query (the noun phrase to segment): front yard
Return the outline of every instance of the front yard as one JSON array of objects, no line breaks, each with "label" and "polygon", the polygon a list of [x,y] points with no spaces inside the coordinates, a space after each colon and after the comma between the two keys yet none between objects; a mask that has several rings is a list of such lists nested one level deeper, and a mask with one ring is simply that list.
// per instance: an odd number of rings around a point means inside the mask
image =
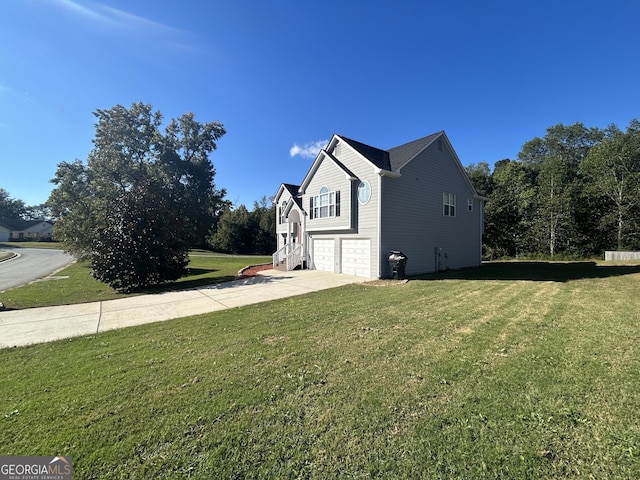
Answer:
[{"label": "front yard", "polygon": [[[117,293],[107,285],[96,281],[90,274],[90,266],[86,261],[73,264],[56,274],[50,279],[10,290],[0,294],[0,301],[8,308],[27,308],[108,300],[129,296]],[[240,256],[224,255],[205,252],[195,252],[190,255],[189,274],[174,283],[148,291],[155,292],[162,290],[179,290],[228,281],[234,279],[240,269],[248,265],[270,262],[272,257]]]},{"label": "front yard", "polygon": [[346,287],[205,315],[24,348],[0,350],[0,443],[3,455],[72,455],[77,478],[624,478],[640,478],[640,362],[638,316],[640,309],[640,267],[633,265],[504,263],[405,283],[382,281]]}]

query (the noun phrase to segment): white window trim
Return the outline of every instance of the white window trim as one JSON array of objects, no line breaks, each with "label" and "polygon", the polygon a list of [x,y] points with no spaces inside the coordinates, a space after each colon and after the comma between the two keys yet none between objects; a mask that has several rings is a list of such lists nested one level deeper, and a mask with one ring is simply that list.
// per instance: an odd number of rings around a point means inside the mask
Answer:
[{"label": "white window trim", "polygon": [[325,185],[320,189],[320,194],[313,197],[313,219],[331,218],[335,218],[336,210],[336,192],[331,190]]},{"label": "white window trim", "polygon": [[456,195],[447,192],[443,192],[443,216],[456,217]]}]

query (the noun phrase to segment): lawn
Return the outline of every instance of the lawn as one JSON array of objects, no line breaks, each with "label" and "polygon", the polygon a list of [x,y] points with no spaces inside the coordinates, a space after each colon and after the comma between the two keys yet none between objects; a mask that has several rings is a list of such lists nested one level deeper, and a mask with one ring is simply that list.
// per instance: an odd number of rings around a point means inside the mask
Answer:
[{"label": "lawn", "polygon": [[[109,286],[95,280],[91,275],[90,263],[84,262],[78,262],[56,273],[50,280],[33,283],[25,286],[9,290],[0,294],[0,300],[6,307],[11,309],[82,303],[94,301],[102,301],[131,296],[117,293]],[[241,268],[254,264],[267,263],[271,261],[271,257],[239,256],[216,254],[201,251],[190,254],[189,271],[188,275],[171,284],[149,290],[145,292],[156,292],[162,290],[179,290],[228,281],[234,279]]]},{"label": "lawn", "polygon": [[30,347],[0,350],[0,443],[3,455],[72,455],[75,478],[531,478],[640,478],[640,360],[638,322],[640,307],[640,265],[608,265],[588,264],[496,263],[479,269],[411,280],[407,283],[379,280],[210,314]]}]

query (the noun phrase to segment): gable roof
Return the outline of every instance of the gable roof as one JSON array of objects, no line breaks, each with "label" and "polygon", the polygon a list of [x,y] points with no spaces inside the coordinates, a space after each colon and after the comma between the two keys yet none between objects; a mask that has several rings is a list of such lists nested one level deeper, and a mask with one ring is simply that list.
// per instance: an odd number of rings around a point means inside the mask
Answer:
[{"label": "gable roof", "polygon": [[28,228],[41,223],[46,223],[51,224],[53,223],[43,220],[25,220],[21,219],[1,217],[0,220],[0,225],[6,228],[11,231],[22,231],[28,229]]},{"label": "gable roof", "polygon": [[393,148],[388,151],[390,159],[391,168],[396,171],[406,164],[422,151],[445,132],[441,131],[422,138]]},{"label": "gable roof", "polygon": [[355,180],[356,176],[341,162],[327,151],[323,149],[318,154],[314,162],[305,177],[299,188],[299,192],[305,193],[304,192],[310,181],[322,162],[325,158],[335,164],[338,168],[344,172],[345,176],[349,179]]},{"label": "gable roof", "polygon": [[486,198],[478,195],[464,168],[444,131],[443,130],[387,150],[383,150],[343,136],[334,134],[326,149],[321,150],[297,191],[303,193],[311,178],[324,158],[328,158],[346,173],[348,178],[355,179],[355,175],[343,164],[336,158],[328,152],[338,139],[344,141],[360,155],[380,170],[382,175],[395,177],[400,176],[400,169],[410,162],[437,139],[441,138],[453,156],[454,161],[466,183],[477,199],[486,200]]},{"label": "gable roof", "polygon": [[339,137],[357,151],[361,155],[371,162],[377,167],[384,170],[391,170],[390,156],[389,152],[373,147],[343,136],[339,134]]},{"label": "gable roof", "polygon": [[296,197],[298,196],[299,186],[294,184],[282,183],[274,199],[274,203],[278,202],[281,195],[286,191],[287,191],[293,199],[297,202],[300,200]]}]

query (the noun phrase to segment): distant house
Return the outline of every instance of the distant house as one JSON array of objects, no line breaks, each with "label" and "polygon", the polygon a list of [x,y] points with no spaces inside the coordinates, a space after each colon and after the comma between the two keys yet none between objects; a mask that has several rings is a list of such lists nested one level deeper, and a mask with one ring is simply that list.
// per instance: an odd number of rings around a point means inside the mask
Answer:
[{"label": "distant house", "polygon": [[273,257],[274,264],[288,268],[308,268],[375,278],[388,278],[392,274],[388,260],[390,250],[401,250],[408,258],[406,273],[410,275],[481,265],[484,198],[477,194],[447,136],[442,131],[389,150],[382,150],[335,134],[325,149],[320,152],[300,185],[282,183],[275,197],[277,250]]},{"label": "distant house", "polygon": [[36,240],[51,240],[53,233],[53,223],[48,221],[38,220],[33,220],[29,221],[20,219],[16,219],[0,218],[0,241],[7,241]]}]

